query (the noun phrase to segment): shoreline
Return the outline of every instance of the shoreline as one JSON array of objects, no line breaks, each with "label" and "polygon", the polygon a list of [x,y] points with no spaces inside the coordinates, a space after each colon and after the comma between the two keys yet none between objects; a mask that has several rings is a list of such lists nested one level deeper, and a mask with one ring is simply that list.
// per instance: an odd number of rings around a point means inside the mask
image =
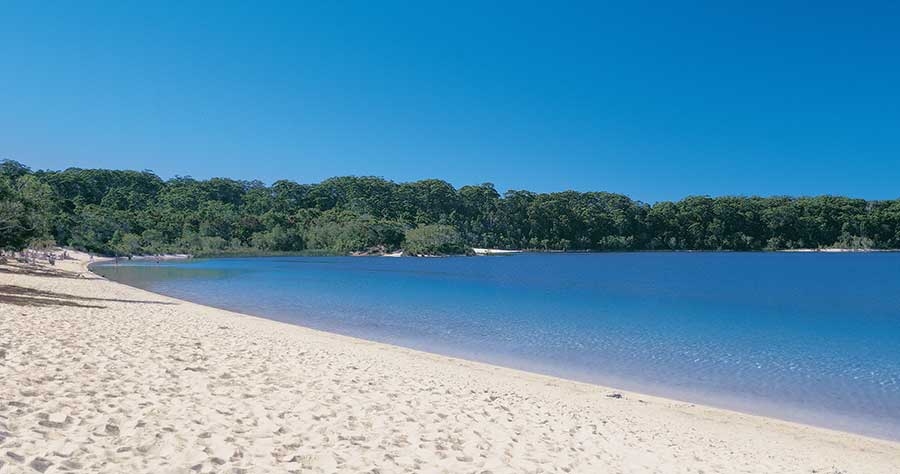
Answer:
[{"label": "shoreline", "polygon": [[[426,350],[401,342],[394,342],[322,329],[284,321],[209,303],[196,302],[120,282],[94,272],[89,268],[96,264],[110,266],[109,261],[95,261],[89,265],[86,271],[97,278],[155,295],[220,311],[224,311],[250,317],[362,342],[386,345],[391,348],[475,364],[481,364],[501,370],[507,370],[579,384],[584,384],[614,393],[628,393],[640,398],[655,398],[673,403],[692,405],[748,416],[759,417],[814,429],[824,430],[896,443],[900,446],[900,438],[885,433],[895,433],[888,427],[875,423],[871,425],[857,424],[852,416],[829,412],[825,413],[808,410],[802,406],[790,404],[781,404],[767,398],[757,396],[741,398],[733,395],[695,390],[691,387],[672,388],[665,385],[624,379],[616,376],[595,377],[572,371],[560,374],[545,366],[539,368],[501,357],[491,357],[481,358],[477,355],[444,347],[439,350]],[[839,419],[840,423],[822,424],[807,420],[831,418]]]},{"label": "shoreline", "polygon": [[[533,361],[519,361],[504,354],[475,352],[457,349],[449,345],[427,348],[411,340],[385,338],[361,333],[350,333],[301,324],[250,312],[209,301],[180,300],[224,311],[228,311],[326,333],[450,358],[575,382],[588,384],[614,391],[628,391],[638,395],[661,398],[674,402],[700,405],[746,415],[763,417],[810,427],[829,430],[893,442],[900,442],[900,434],[894,425],[882,423],[878,418],[857,417],[837,409],[829,410],[812,410],[799,403],[787,403],[778,399],[755,395],[739,396],[735,394],[700,390],[688,385],[672,386],[646,379],[631,379],[608,374],[600,375],[574,370],[567,370]],[[164,297],[179,299],[179,297],[112,280],[116,283]],[[107,278],[99,273],[94,273],[92,268],[94,264],[111,267],[110,261],[95,261],[90,264],[88,270],[99,278]],[[368,257],[383,257],[372,255]]]},{"label": "shoreline", "polygon": [[[69,311],[86,314],[68,324],[92,324],[84,318],[92,315],[101,317],[120,331],[141,330],[152,339],[195,340],[198,346],[207,342],[200,334],[216,339],[224,322],[243,344],[237,359],[207,354],[236,371],[254,364],[276,378],[304,369],[322,373],[319,381],[326,389],[307,387],[321,400],[359,390],[358,382],[327,388],[329,378],[339,373],[370,377],[376,388],[357,393],[358,400],[347,408],[355,414],[342,422],[355,426],[380,417],[359,409],[367,398],[383,399],[391,416],[411,411],[425,399],[442,406],[450,418],[427,409],[411,419],[428,418],[412,431],[430,433],[435,426],[465,423],[479,410],[492,414],[498,399],[506,405],[499,415],[479,422],[481,438],[491,433],[491,445],[525,437],[538,447],[511,455],[490,450],[475,456],[479,439],[464,428],[456,444],[464,447],[462,455],[443,457],[438,445],[420,464],[442,469],[471,470],[475,461],[500,473],[537,464],[516,464],[527,457],[544,456],[553,461],[536,465],[560,466],[573,461],[574,472],[615,467],[630,472],[659,470],[659,465],[680,472],[699,466],[715,472],[795,472],[801,466],[826,470],[842,464],[851,472],[896,472],[900,467],[900,443],[856,434],[627,391],[355,338],[179,300],[105,279],[89,270],[87,261],[58,261],[57,268],[88,275],[75,279],[0,274],[0,283],[82,295],[99,301],[113,296],[124,302],[103,303],[129,308],[131,317],[123,321],[116,311],[77,307]],[[316,351],[330,355],[324,368],[316,365],[316,359],[297,362],[276,351],[257,349],[266,340],[289,352],[297,346],[315,346]],[[399,386],[417,387],[423,395],[412,394],[405,405],[385,395],[398,391]],[[346,463],[346,455],[344,465],[317,456],[316,466],[323,472],[356,469]],[[312,451],[317,453],[356,449],[352,437]],[[57,311],[27,307],[27,312],[38,318],[74,317]],[[165,334],[149,324],[151,320],[192,330]],[[303,403],[309,396],[281,394],[280,405]],[[221,460],[238,466],[241,462],[207,454],[204,463],[214,466]],[[0,384],[0,399],[22,396],[6,384]],[[407,448],[417,452],[434,441],[433,435],[421,435],[429,440]],[[553,439],[560,453],[541,445],[541,436]],[[382,459],[375,463],[388,473],[398,468]],[[568,429],[580,432],[580,437],[556,439]],[[579,455],[563,452],[577,443],[583,450]],[[700,448],[703,459],[690,459],[688,453]],[[617,453],[613,456],[585,457],[582,453]],[[268,364],[294,368],[288,371],[268,369]],[[302,465],[303,461],[291,461],[283,456],[277,462]],[[136,301],[148,301],[148,307],[130,308]],[[554,416],[541,420],[532,419],[543,411]],[[502,416],[520,421],[508,427]],[[169,398],[183,403],[180,391]],[[470,396],[486,392],[495,393],[486,398]],[[355,375],[362,363],[368,366],[360,375]],[[179,373],[195,375],[189,366]],[[15,324],[0,317],[0,325]],[[58,402],[51,394],[44,403]],[[13,452],[26,451],[24,442]],[[1,424],[9,412],[0,411]],[[593,424],[593,434],[582,430]],[[473,404],[477,410],[459,410]],[[194,452],[192,462],[204,456]],[[389,367],[379,369],[376,360]],[[548,425],[563,424],[547,431]],[[645,442],[628,444],[638,438]],[[147,385],[139,379],[136,386]],[[9,446],[0,442],[3,451]]]},{"label": "shoreline", "polygon": [[[385,345],[390,348],[411,352],[426,356],[445,358],[465,363],[484,365],[494,370],[507,370],[528,376],[532,376],[576,384],[582,384],[615,394],[620,393],[627,393],[640,399],[654,398],[666,402],[691,405],[714,410],[721,410],[738,415],[756,417],[796,425],[800,427],[879,440],[897,444],[900,449],[900,440],[863,433],[832,428],[770,415],[760,414],[721,406],[709,401],[698,402],[674,396],[660,395],[642,392],[640,389],[618,388],[605,384],[592,382],[580,379],[554,375],[522,368],[516,368],[509,365],[501,365],[462,356],[447,355],[442,353],[426,351],[406,346],[327,331],[296,324],[283,322],[256,315],[220,307],[201,304],[125,284],[105,277],[92,271],[90,267],[94,264],[107,263],[113,259],[108,257],[105,261],[96,261],[84,266],[84,271],[97,278],[140,291],[167,298],[220,311],[225,311],[246,317],[302,328],[307,330],[360,342]],[[835,249],[830,252],[867,252],[871,250]],[[818,252],[818,249],[787,250],[787,252]],[[683,390],[682,393],[695,393],[689,390]],[[509,253],[521,253],[524,251],[516,250]],[[706,397],[708,401],[718,397]],[[169,260],[183,259],[178,256]]]},{"label": "shoreline", "polygon": [[900,436],[892,425],[880,423],[878,419],[870,418],[859,419],[839,411],[821,411],[811,410],[800,404],[786,403],[766,397],[752,396],[740,397],[734,394],[702,391],[690,386],[672,386],[647,380],[628,379],[619,376],[607,375],[598,376],[573,370],[561,370],[557,367],[530,362],[522,362],[501,354],[490,354],[485,356],[447,346],[428,349],[418,344],[403,340],[393,340],[359,334],[352,334],[299,324],[248,312],[209,302],[197,302],[123,283],[94,272],[91,268],[94,264],[111,266],[110,261],[95,261],[89,265],[87,271],[99,278],[152,294],[181,301],[310,330],[411,351],[509,370],[517,371],[571,382],[587,384],[611,391],[626,391],[638,396],[659,398],[676,403],[692,404],[750,416],[756,416],[796,424],[802,426],[899,443]]}]

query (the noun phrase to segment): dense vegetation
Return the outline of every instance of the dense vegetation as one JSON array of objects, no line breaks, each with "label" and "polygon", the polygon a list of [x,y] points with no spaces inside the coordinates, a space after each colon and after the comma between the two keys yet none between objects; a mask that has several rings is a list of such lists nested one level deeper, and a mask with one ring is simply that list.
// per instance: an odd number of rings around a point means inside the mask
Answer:
[{"label": "dense vegetation", "polygon": [[335,253],[405,248],[415,254],[458,253],[470,247],[515,248],[546,250],[760,250],[838,247],[863,248],[900,248],[900,200],[876,201],[830,196],[808,197],[689,197],[677,202],[660,202],[652,206],[614,193],[569,191],[544,194],[512,190],[501,196],[490,183],[457,188],[435,179],[400,184],[374,177],[337,177],[313,185],[282,180],[268,186],[260,182],[215,178],[203,181],[180,176],[166,181],[149,172],[73,168],[62,171],[34,171],[9,159],[0,163],[0,248],[17,249],[27,245],[65,245],[100,253],[127,255],[145,253],[189,252],[194,254],[320,251]]}]

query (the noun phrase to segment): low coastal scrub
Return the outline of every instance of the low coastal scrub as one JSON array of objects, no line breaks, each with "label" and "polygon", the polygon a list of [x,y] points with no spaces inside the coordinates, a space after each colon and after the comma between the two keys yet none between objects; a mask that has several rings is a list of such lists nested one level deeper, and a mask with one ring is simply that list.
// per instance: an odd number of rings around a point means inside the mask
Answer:
[{"label": "low coastal scrub", "polygon": [[452,255],[470,253],[472,249],[466,245],[458,231],[454,227],[447,225],[427,225],[408,230],[405,235],[404,248],[405,253],[412,255]]},{"label": "low coastal scrub", "polygon": [[456,188],[445,181],[431,179],[401,184],[374,177],[337,177],[312,185],[283,180],[271,184],[220,178],[199,181],[185,176],[164,180],[150,172],[71,168],[61,171],[34,171],[20,163],[8,160],[0,162],[0,249],[10,250],[52,244],[112,255],[187,253],[196,255],[297,253],[370,254],[399,250],[422,255],[466,253],[472,248],[554,251],[719,250],[849,249],[900,249],[900,200],[872,201],[834,196],[802,197],[725,197],[691,196],[676,202],[661,202],[651,205],[613,193],[568,191],[551,193],[511,190],[502,195],[489,183]]}]

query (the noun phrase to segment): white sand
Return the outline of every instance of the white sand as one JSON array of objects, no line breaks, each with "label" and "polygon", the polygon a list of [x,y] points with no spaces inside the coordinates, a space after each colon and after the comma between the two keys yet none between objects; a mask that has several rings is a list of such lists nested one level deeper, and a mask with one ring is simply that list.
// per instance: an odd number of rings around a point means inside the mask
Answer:
[{"label": "white sand", "polygon": [[511,254],[522,253],[522,250],[507,250],[499,249],[477,248],[472,248],[473,252],[477,255],[507,255]]},{"label": "white sand", "polygon": [[[900,473],[900,444],[627,392],[620,398],[608,397],[614,390],[340,336],[179,301],[104,280],[10,274],[8,265],[0,275],[0,472],[94,472],[117,473],[216,472],[440,472],[729,473]],[[56,267],[78,270],[81,265],[61,261]]]}]

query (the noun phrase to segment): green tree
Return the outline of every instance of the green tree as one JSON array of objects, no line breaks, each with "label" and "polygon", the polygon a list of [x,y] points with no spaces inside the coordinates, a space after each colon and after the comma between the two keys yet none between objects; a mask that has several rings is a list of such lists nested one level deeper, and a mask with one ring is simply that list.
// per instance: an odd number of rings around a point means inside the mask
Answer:
[{"label": "green tree", "polygon": [[491,183],[455,188],[447,182],[434,179],[399,184],[377,177],[334,177],[317,184],[301,184],[281,179],[268,187],[262,182],[215,178],[206,181],[181,176],[164,181],[151,172],[72,168],[61,171],[33,171],[19,162],[0,160],[0,247],[18,249],[32,242],[51,241],[95,252],[185,252],[282,251],[317,250],[340,253],[421,245],[428,250],[447,237],[454,253],[470,246],[564,250],[772,250],[809,247],[900,248],[900,201],[869,201],[836,196],[796,197],[691,196],[681,200],[648,205],[619,194],[569,191],[546,194],[514,189],[501,196]]},{"label": "green tree", "polygon": [[30,240],[37,235],[37,224],[34,210],[16,191],[10,180],[3,175],[0,179],[0,249],[9,250],[21,250]]}]

